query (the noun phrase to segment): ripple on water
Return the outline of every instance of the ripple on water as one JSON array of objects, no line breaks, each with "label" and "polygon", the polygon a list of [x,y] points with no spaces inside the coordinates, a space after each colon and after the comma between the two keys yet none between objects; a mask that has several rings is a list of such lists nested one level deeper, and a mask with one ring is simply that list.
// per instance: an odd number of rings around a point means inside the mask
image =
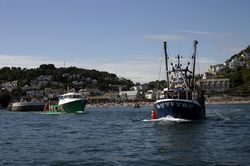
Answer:
[{"label": "ripple on water", "polygon": [[[204,121],[194,122],[185,122],[166,119],[158,121],[146,120],[150,118],[150,113],[152,109],[148,107],[138,109],[128,108],[99,108],[97,109],[91,108],[87,114],[78,114],[50,115],[35,113],[26,113],[0,112],[0,131],[1,135],[0,140],[1,149],[0,154],[0,165],[250,165],[250,129],[250,106],[242,105],[233,106],[229,105],[207,107],[207,116]],[[211,109],[213,109],[225,118],[219,116]]]}]

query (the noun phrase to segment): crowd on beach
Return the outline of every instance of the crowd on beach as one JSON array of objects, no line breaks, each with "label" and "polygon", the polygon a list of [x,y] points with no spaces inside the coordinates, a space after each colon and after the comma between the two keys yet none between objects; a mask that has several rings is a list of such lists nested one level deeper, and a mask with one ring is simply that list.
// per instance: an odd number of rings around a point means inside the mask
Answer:
[{"label": "crowd on beach", "polygon": [[[89,108],[96,108],[101,107],[99,108],[108,107],[134,107],[139,105],[139,107],[148,106],[153,106],[154,101],[126,101],[122,102],[108,102],[92,103],[88,103],[86,107]],[[231,97],[219,96],[214,96],[212,97],[206,97],[206,104],[250,104],[250,97],[243,97],[239,96],[235,97],[229,96]]]},{"label": "crowd on beach", "polygon": [[250,97],[236,96],[212,96],[210,97],[206,97],[206,104],[246,104],[250,103]]},{"label": "crowd on beach", "polygon": [[89,103],[85,106],[88,108],[94,108],[103,107],[101,108],[106,107],[133,107],[137,108],[143,106],[152,106],[153,104],[153,102],[145,101],[125,101],[123,102],[107,102],[93,103]]},{"label": "crowd on beach", "polygon": [[[155,101],[127,101],[125,102],[108,102],[92,103],[88,103],[86,107],[89,108],[107,107],[135,107],[135,105],[138,105],[142,107],[145,106],[153,106],[154,102]],[[235,97],[229,96],[213,96],[211,97],[206,97],[206,104],[245,104],[250,103],[250,97],[234,96]]]}]

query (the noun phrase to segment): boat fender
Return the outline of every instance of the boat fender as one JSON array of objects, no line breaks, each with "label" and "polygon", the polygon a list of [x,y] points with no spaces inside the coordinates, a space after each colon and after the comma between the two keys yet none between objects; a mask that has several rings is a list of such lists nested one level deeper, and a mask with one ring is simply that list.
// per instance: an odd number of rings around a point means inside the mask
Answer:
[{"label": "boat fender", "polygon": [[151,119],[156,119],[156,112],[155,111],[151,111]]}]

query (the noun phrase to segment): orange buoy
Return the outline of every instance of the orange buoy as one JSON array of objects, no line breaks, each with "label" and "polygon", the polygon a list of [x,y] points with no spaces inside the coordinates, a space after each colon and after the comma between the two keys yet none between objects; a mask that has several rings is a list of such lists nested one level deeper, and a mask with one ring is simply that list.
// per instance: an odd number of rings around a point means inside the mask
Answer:
[{"label": "orange buoy", "polygon": [[156,119],[156,112],[155,111],[151,111],[151,119]]}]

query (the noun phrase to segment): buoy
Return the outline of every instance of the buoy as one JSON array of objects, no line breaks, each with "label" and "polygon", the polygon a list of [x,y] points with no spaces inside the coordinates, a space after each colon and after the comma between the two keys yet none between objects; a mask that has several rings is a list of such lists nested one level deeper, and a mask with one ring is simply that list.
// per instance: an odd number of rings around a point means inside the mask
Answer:
[{"label": "buoy", "polygon": [[156,112],[155,111],[151,111],[151,119],[156,119]]}]

